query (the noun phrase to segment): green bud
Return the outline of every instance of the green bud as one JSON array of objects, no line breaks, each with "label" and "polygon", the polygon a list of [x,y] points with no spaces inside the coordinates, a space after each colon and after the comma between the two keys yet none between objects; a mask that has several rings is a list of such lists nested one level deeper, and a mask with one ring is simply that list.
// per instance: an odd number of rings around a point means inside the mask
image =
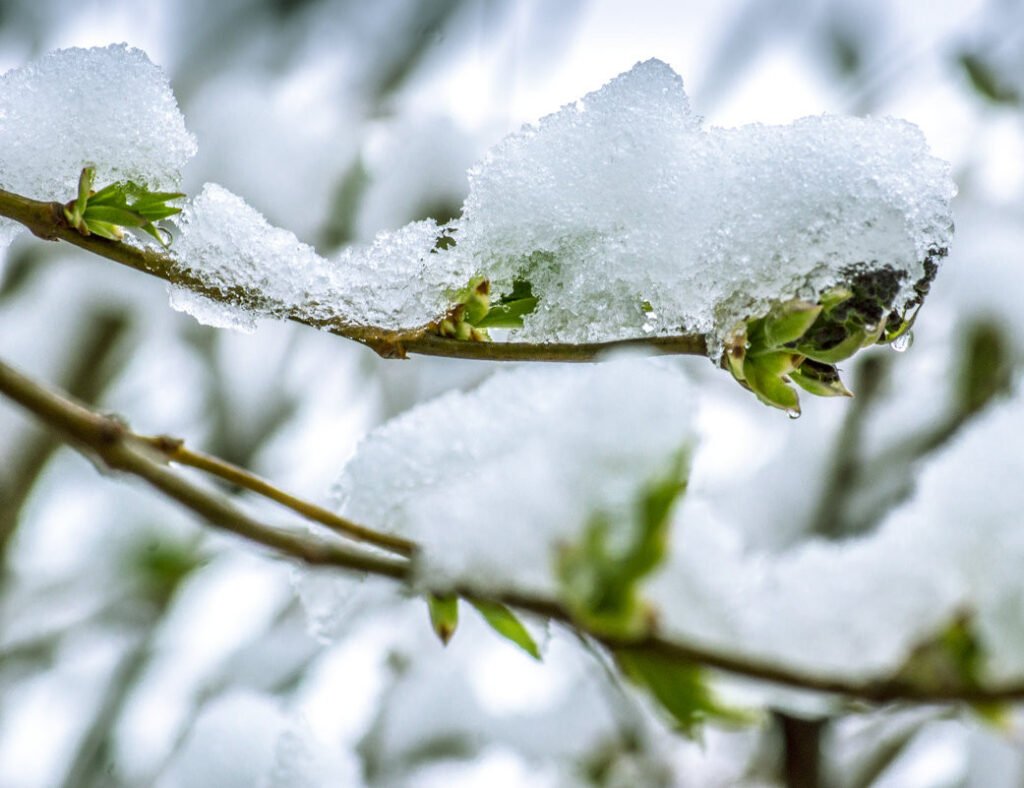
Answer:
[{"label": "green bud", "polygon": [[475,325],[486,316],[490,308],[490,286],[489,281],[485,279],[481,279],[476,286],[471,288],[464,302],[465,308],[465,320],[470,324]]},{"label": "green bud", "polygon": [[497,603],[476,599],[469,599],[470,604],[478,611],[484,620],[496,633],[518,647],[524,652],[539,662],[542,658],[539,647],[526,628],[518,618],[507,606]]},{"label": "green bud", "polygon": [[92,186],[95,172],[93,167],[87,166],[81,170],[78,186],[77,197],[64,206],[63,213],[70,226],[86,235],[90,234],[84,225],[83,216],[88,201],[92,191]]},{"label": "green bud", "polygon": [[74,209],[75,214],[80,216],[84,211],[91,194],[95,173],[95,168],[91,166],[87,166],[81,171],[78,186],[77,198],[74,202]]},{"label": "green bud", "polygon": [[432,627],[443,645],[447,645],[457,628],[459,616],[458,605],[458,599],[455,595],[447,596],[437,596],[427,593],[426,598]]},{"label": "green bud", "polygon": [[185,194],[174,192],[152,192],[132,182],[121,182],[110,184],[97,192],[93,192],[94,169],[90,166],[83,168],[80,176],[76,200],[65,204],[63,212],[69,225],[84,235],[95,235],[118,241],[123,240],[125,227],[138,228],[149,234],[163,246],[169,246],[170,236],[161,232],[154,223],[179,213],[181,209],[167,205],[168,201],[182,198]]},{"label": "green bud", "polygon": [[739,324],[730,335],[725,347],[724,354],[726,362],[735,379],[740,382],[744,382],[743,365],[746,355],[747,337],[746,324]]},{"label": "green bud", "polygon": [[937,269],[935,260],[945,254],[945,250],[930,249],[924,263],[925,276],[913,285],[916,296],[896,309],[896,302],[908,274],[889,266],[849,266],[841,271],[842,283],[822,292],[817,303],[796,299],[774,305],[765,315],[749,319],[735,328],[726,340],[721,365],[730,370],[735,379],[769,405],[788,410],[792,416],[799,413],[797,392],[787,384],[794,383],[810,393],[821,396],[853,396],[841,381],[834,365],[852,356],[861,349],[882,342],[892,342],[907,333],[924,299]]},{"label": "green bud", "polygon": [[483,277],[473,277],[467,286],[453,296],[454,305],[446,316],[437,325],[436,331],[439,335],[465,341],[491,341],[487,328],[522,328],[524,316],[534,311],[539,300],[533,295],[530,283],[525,281],[515,281],[511,292],[492,300],[490,281]]}]

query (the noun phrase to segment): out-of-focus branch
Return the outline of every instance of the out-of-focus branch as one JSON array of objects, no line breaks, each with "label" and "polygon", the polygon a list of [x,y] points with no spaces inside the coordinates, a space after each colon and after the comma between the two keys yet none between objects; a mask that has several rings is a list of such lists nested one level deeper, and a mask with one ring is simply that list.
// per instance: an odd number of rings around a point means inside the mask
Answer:
[{"label": "out-of-focus branch", "polygon": [[[97,401],[116,371],[110,362],[118,347],[118,341],[129,328],[127,313],[105,309],[85,318],[84,336],[69,359],[63,387],[75,398],[90,403]],[[2,566],[7,547],[17,527],[21,511],[40,473],[61,443],[49,433],[34,433],[13,453],[10,464],[0,475],[0,566]]]},{"label": "out-of-focus branch", "polygon": [[[947,445],[1004,393],[1011,388],[1015,366],[1003,328],[987,320],[982,320],[963,327],[961,355],[956,373],[952,375],[953,397],[948,412],[914,434],[904,436],[892,446],[869,458],[861,455],[862,434],[868,411],[876,403],[886,381],[892,361],[881,355],[867,356],[858,368],[854,386],[858,393],[849,410],[836,442],[836,453],[812,523],[812,531],[830,538],[852,537],[866,532],[879,523],[884,516],[910,497],[915,489],[919,464]],[[855,497],[858,505],[849,505]]]},{"label": "out-of-focus branch", "polygon": [[121,659],[110,678],[99,705],[73,757],[62,785],[66,788],[87,788],[100,784],[96,777],[102,774],[109,755],[111,731],[123,711],[125,704],[149,661],[158,632],[159,616],[147,628],[141,637]]},{"label": "out-of-focus branch", "polygon": [[[156,439],[135,435],[121,421],[92,411],[35,382],[0,362],[0,393],[23,406],[72,445],[110,469],[136,476],[220,529],[312,566],[327,566],[389,578],[408,585],[414,580],[411,562],[350,549],[310,535],[277,528],[254,519],[227,500],[167,468],[164,454],[153,446]],[[905,678],[852,679],[802,670],[699,643],[667,638],[653,630],[634,637],[587,632],[560,602],[511,592],[482,595],[474,588],[448,589],[465,598],[487,599],[567,625],[618,652],[655,653],[665,657],[763,681],[875,703],[902,701],[929,703],[956,702],[987,703],[1024,700],[1024,681],[986,687],[952,683],[940,686],[918,684]]]},{"label": "out-of-focus branch", "polygon": [[835,453],[822,490],[819,495],[817,508],[810,521],[811,532],[832,539],[836,539],[851,535],[846,520],[847,505],[851,497],[857,490],[861,481],[862,467],[861,448],[863,431],[869,414],[883,388],[891,362],[885,355],[867,355],[856,369],[854,387],[858,394],[847,410],[842,426],[835,442]]},{"label": "out-of-focus branch", "polygon": [[33,413],[66,441],[111,470],[124,472],[144,480],[216,527],[312,565],[327,565],[405,580],[408,574],[407,562],[355,551],[327,541],[263,523],[251,517],[225,498],[176,473],[166,465],[164,456],[153,447],[153,439],[134,434],[119,420],[90,410],[80,404],[47,389],[0,362],[0,392]]},{"label": "out-of-focus branch", "polygon": [[[284,310],[282,317],[327,331],[366,345],[383,357],[395,358],[413,354],[481,360],[510,361],[544,361],[579,362],[592,361],[604,352],[625,347],[639,347],[672,354],[707,355],[706,339],[701,335],[662,336],[621,341],[578,344],[462,341],[439,336],[425,327],[409,330],[397,330],[350,324],[340,317],[314,319],[299,308]],[[269,307],[266,297],[257,291],[240,287],[225,289],[211,285],[167,255],[157,250],[105,239],[95,235],[85,236],[70,226],[64,217],[62,204],[37,201],[0,189],[0,215],[17,221],[42,239],[66,242],[97,255],[164,280],[216,301],[259,312]]]}]

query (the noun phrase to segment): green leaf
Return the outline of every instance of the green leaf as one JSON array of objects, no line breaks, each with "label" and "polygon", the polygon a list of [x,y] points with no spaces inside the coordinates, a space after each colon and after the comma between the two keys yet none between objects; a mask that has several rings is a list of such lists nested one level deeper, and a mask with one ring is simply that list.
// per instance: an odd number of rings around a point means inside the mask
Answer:
[{"label": "green leaf", "polygon": [[531,284],[527,281],[517,280],[513,285],[512,291],[491,304],[487,313],[474,324],[480,328],[520,328],[523,324],[523,318],[534,311],[538,303],[538,298],[533,295]]},{"label": "green leaf", "polygon": [[182,209],[177,207],[168,206],[145,208],[140,208],[137,206],[133,206],[132,210],[151,222],[159,221],[180,213]]},{"label": "green leaf", "polygon": [[982,96],[995,103],[1006,104],[1018,104],[1021,99],[1020,94],[1011,87],[1005,84],[991,68],[979,57],[971,53],[962,53],[959,59],[960,64],[970,81],[973,88]]},{"label": "green leaf", "polygon": [[789,373],[788,377],[792,381],[811,394],[824,397],[839,396],[852,397],[853,395],[843,384],[835,367],[815,361],[807,358],[798,368]]},{"label": "green leaf", "polygon": [[872,344],[868,333],[862,329],[850,331],[842,341],[828,348],[819,348],[811,344],[799,344],[795,350],[799,353],[817,361],[827,364],[834,364],[850,357],[867,344]]},{"label": "green leaf", "polygon": [[764,322],[764,333],[767,346],[773,348],[777,348],[788,343],[797,341],[809,330],[823,310],[822,306],[799,300],[795,300],[787,303],[769,313]]},{"label": "green leaf", "polygon": [[853,297],[854,294],[852,290],[844,286],[835,286],[822,293],[819,299],[819,303],[825,312],[829,313],[838,306],[846,302]]},{"label": "green leaf", "polygon": [[203,559],[195,543],[171,541],[156,541],[148,541],[134,545],[125,556],[127,572],[134,576],[141,586],[141,591],[144,596],[159,604],[166,604],[181,585],[202,563]]},{"label": "green leaf", "polygon": [[92,194],[88,199],[88,203],[93,206],[110,205],[124,207],[128,206],[122,183],[113,183]]},{"label": "green leaf", "polygon": [[98,220],[85,220],[82,225],[86,230],[85,235],[91,234],[116,241],[121,241],[124,236],[124,232],[122,228],[116,225],[106,222]]},{"label": "green leaf", "polygon": [[[630,635],[643,631],[648,621],[647,611],[639,595],[639,582],[662,562],[666,553],[672,508],[686,488],[689,452],[683,449],[674,457],[666,473],[645,486],[635,501],[633,521],[614,530],[606,512],[594,513],[578,544],[565,546],[559,553],[555,570],[566,602],[575,617],[593,631],[618,635]],[[621,532],[624,527],[629,529],[624,539]]]},{"label": "green leaf", "polygon": [[538,646],[526,628],[509,608],[498,603],[475,599],[468,599],[471,605],[475,608],[494,631],[517,646],[536,660],[541,661],[541,656]]},{"label": "green leaf", "polygon": [[445,596],[438,596],[428,593],[425,598],[427,603],[432,627],[443,644],[447,645],[457,628],[459,615],[458,606],[458,599],[455,595]]},{"label": "green leaf", "polygon": [[170,201],[184,198],[186,195],[180,192],[151,192],[134,184],[129,184],[130,188],[126,193],[133,197],[132,207],[137,210],[141,210],[148,207],[162,205]]},{"label": "green leaf", "polygon": [[523,324],[523,317],[535,311],[538,301],[538,297],[530,297],[502,303],[492,306],[488,313],[475,324],[481,328],[521,328]]},{"label": "green leaf", "polygon": [[147,223],[145,219],[141,217],[136,213],[127,209],[110,205],[95,206],[90,203],[83,214],[86,220],[96,220],[124,227],[140,227]]},{"label": "green leaf", "polygon": [[700,726],[709,719],[732,724],[746,724],[752,721],[752,717],[737,710],[729,709],[719,704],[707,684],[704,672],[699,665],[647,651],[622,649],[615,652],[615,658],[624,675],[635,684],[647,690],[664,710],[670,715],[677,729],[688,737],[693,738],[699,733]]},{"label": "green leaf", "polygon": [[165,248],[169,246],[171,241],[171,237],[170,233],[157,227],[153,223],[148,223],[139,228],[141,229],[152,237]]},{"label": "green leaf", "polygon": [[969,615],[963,614],[958,616],[934,637],[917,646],[897,674],[898,678],[926,690],[953,690],[974,689],[979,687],[985,659],[982,643],[975,633],[973,621]]},{"label": "green leaf", "polygon": [[789,350],[763,352],[758,354],[748,353],[744,363],[745,373],[748,377],[747,367],[756,367],[757,373],[779,377],[788,374],[799,366],[802,360],[801,356]]},{"label": "green leaf", "polygon": [[794,370],[800,357],[786,351],[756,356],[748,355],[744,361],[743,372],[746,383],[762,402],[771,406],[785,410],[790,413],[800,414],[798,393],[782,378]]}]

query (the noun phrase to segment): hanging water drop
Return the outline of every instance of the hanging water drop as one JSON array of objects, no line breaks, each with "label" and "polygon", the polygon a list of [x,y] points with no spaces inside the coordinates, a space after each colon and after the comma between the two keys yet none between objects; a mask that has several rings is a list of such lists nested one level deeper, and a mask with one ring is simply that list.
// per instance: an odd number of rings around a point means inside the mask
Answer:
[{"label": "hanging water drop", "polygon": [[795,420],[801,417],[801,411],[797,408],[791,408],[786,411],[788,416],[791,420]]},{"label": "hanging water drop", "polygon": [[897,352],[904,352],[912,346],[913,342],[913,334],[911,331],[907,331],[894,339],[890,344],[890,347]]}]

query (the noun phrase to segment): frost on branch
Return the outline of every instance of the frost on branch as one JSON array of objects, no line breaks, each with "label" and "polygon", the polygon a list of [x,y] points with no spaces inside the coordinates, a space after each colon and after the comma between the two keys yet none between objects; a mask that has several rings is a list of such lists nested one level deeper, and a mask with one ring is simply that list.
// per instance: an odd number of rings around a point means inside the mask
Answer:
[{"label": "frost on branch", "polygon": [[424,546],[416,561],[419,583],[441,591],[457,584],[485,591],[513,590],[556,595],[561,581],[557,564],[565,548],[579,543],[596,520],[608,523],[611,550],[627,545],[641,526],[638,501],[648,487],[678,465],[678,456],[693,444],[691,395],[685,378],[670,367],[633,359],[597,365],[521,369],[497,374],[471,393],[452,392],[393,420],[369,436],[345,470],[338,487],[345,516],[405,535]]},{"label": "frost on branch", "polygon": [[308,304],[313,309],[312,292],[321,282],[325,262],[312,247],[300,242],[291,232],[272,226],[240,197],[215,184],[206,184],[200,194],[187,203],[177,221],[179,229],[171,252],[184,268],[200,275],[206,285],[221,293],[226,303],[215,302],[181,288],[171,290],[171,303],[175,308],[192,314],[202,323],[251,331],[255,326],[255,314],[250,310],[243,310],[228,304],[239,299],[232,292],[247,292],[258,294],[265,312],[271,314],[291,304]]},{"label": "frost on branch", "polygon": [[914,287],[935,273],[929,267],[949,246],[952,228],[949,202],[955,191],[947,164],[931,156],[918,128],[898,120],[819,116],[778,127],[754,125],[733,129],[706,129],[690,110],[681,80],[665,63],[643,62],[594,93],[500,142],[470,174],[470,194],[452,232],[456,244],[435,256],[438,266],[458,264],[489,280],[494,294],[508,294],[518,282],[529,282],[539,302],[516,338],[537,341],[601,341],[660,334],[709,333],[714,356],[738,322],[765,314],[771,305],[799,298],[815,303],[825,290],[882,268],[897,282],[888,306],[898,310],[919,295]]},{"label": "frost on branch", "polygon": [[30,64],[0,76],[0,188],[41,200],[66,200],[74,195],[83,165],[95,164],[97,182],[101,187],[115,181],[131,181],[155,191],[174,191],[180,184],[182,168],[197,150],[195,140],[187,130],[165,74],[140,51],[122,44],[102,48],[57,50]]},{"label": "frost on branch", "polygon": [[[461,217],[445,227],[419,221],[328,261],[266,223],[254,211],[219,188],[210,186],[188,209],[178,253],[183,263],[229,298],[233,287],[259,286],[268,298],[258,313],[406,330],[438,324],[482,282],[486,282],[492,307],[519,298],[513,319],[496,325],[516,328],[512,338],[533,341],[589,342],[686,333],[706,334],[715,359],[740,323],[766,315],[773,306],[794,302],[815,304],[864,287],[878,291],[880,319],[866,317],[865,342],[886,318],[901,325],[905,308],[917,305],[951,239],[950,200],[955,191],[947,164],[931,156],[919,129],[903,121],[820,116],[777,127],[754,125],[733,129],[706,129],[690,109],[679,77],[666,65],[654,60],[639,64],[594,93],[500,142],[470,174],[470,192]],[[827,370],[809,380],[810,388],[829,389]],[[454,325],[447,335],[483,338]],[[260,246],[291,249],[282,255],[261,252]],[[831,352],[833,336],[816,338]]]},{"label": "frost on branch", "polygon": [[[210,325],[252,330],[258,317],[281,317],[294,314],[316,323],[340,322],[351,325],[372,325],[388,328],[414,328],[428,323],[447,310],[451,293],[469,278],[471,271],[455,262],[448,267],[432,264],[442,230],[432,221],[417,222],[379,238],[370,246],[345,249],[335,259],[326,259],[287,230],[271,226],[262,215],[240,197],[216,184],[206,184],[201,194],[188,202],[178,222],[179,232],[171,251],[183,267],[220,294],[217,302],[180,288],[172,290],[172,306]],[[239,295],[244,292],[257,295],[258,303]]]},{"label": "frost on branch", "polygon": [[540,303],[526,321],[520,337],[533,340],[598,341],[655,334],[710,333],[721,341],[738,321],[763,315],[771,304],[798,298],[814,302],[825,288],[846,282],[850,271],[888,266],[901,278],[896,307],[914,296],[913,285],[926,276],[925,260],[949,245],[952,226],[949,203],[954,191],[947,164],[931,156],[918,128],[898,120],[819,116],[784,126],[752,125],[733,129],[705,128],[690,110],[681,80],[666,64],[653,60],[640,64],[582,100],[503,140],[470,175],[471,187],[457,235],[456,255],[467,255],[500,293],[518,279],[530,281]]}]

